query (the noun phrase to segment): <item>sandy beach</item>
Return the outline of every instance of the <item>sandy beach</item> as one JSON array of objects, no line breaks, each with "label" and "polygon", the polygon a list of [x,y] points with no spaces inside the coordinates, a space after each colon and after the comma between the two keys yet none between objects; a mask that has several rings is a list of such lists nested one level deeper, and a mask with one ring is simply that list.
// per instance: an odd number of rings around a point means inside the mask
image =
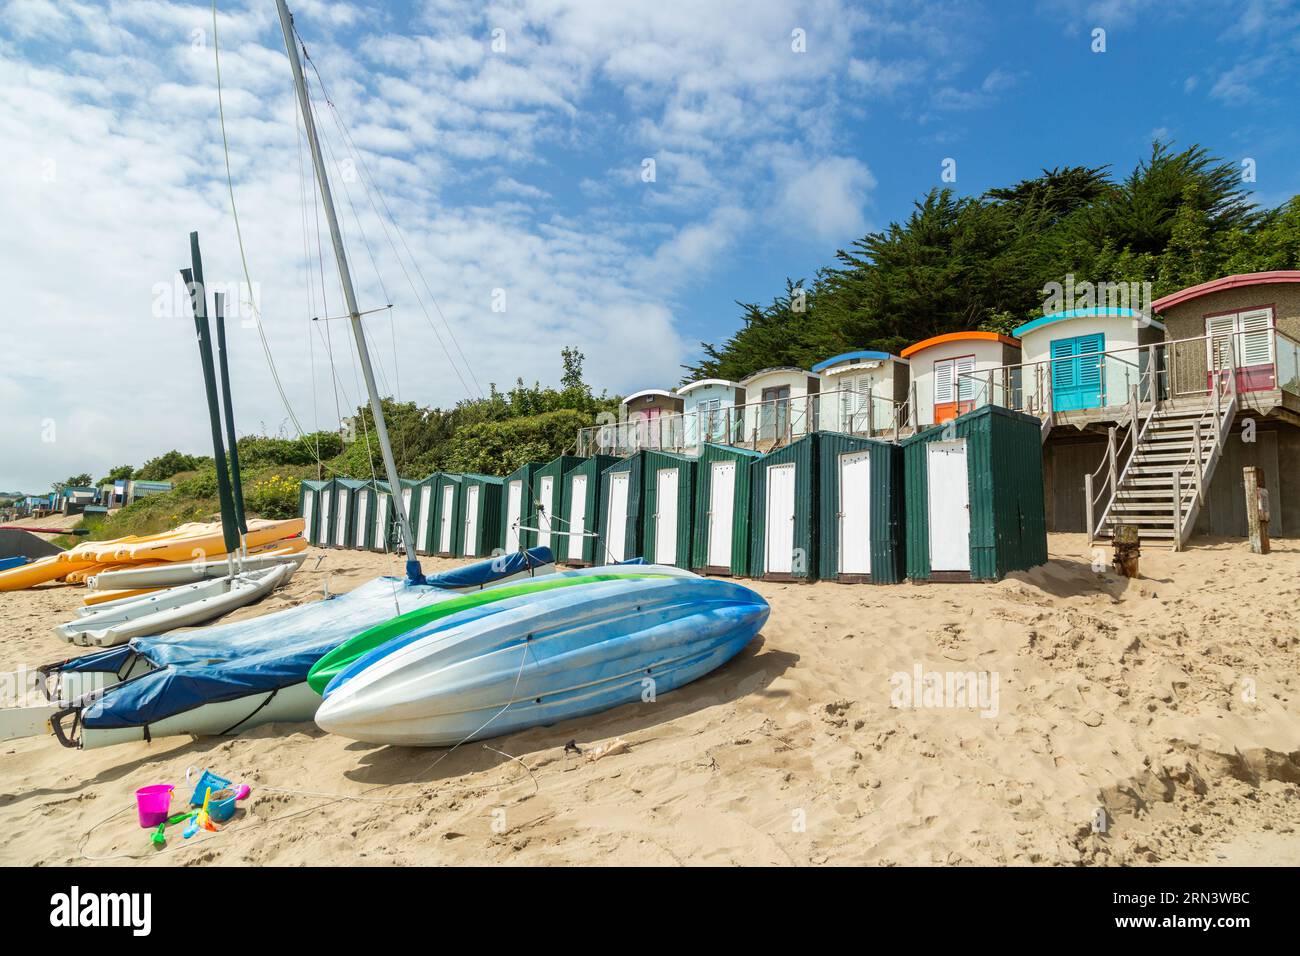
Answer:
[{"label": "sandy beach", "polygon": [[[43,737],[0,744],[0,863],[12,865],[469,864],[1300,864],[1300,709],[1296,699],[1300,543],[1276,540],[1271,556],[1252,556],[1243,541],[1200,543],[1182,554],[1149,547],[1136,581],[1093,571],[1082,535],[1052,535],[1050,564],[995,584],[861,585],[748,583],[770,601],[773,613],[762,635],[733,662],[682,690],[597,716],[441,751],[362,745],[304,725],[271,725],[232,739],[173,738],[78,753]],[[253,796],[229,826],[156,851],[136,822],[132,791],[150,783],[182,783],[191,765],[252,784]],[[51,586],[0,596],[0,670],[67,658],[71,647],[50,633],[82,600],[82,588]],[[396,557],[342,551],[316,551],[289,587],[238,616],[256,616],[351,588],[380,573],[401,573]],[[975,706],[933,695],[907,700],[926,675],[974,672],[987,678]],[[621,737],[628,749],[592,761],[592,750]]]}]

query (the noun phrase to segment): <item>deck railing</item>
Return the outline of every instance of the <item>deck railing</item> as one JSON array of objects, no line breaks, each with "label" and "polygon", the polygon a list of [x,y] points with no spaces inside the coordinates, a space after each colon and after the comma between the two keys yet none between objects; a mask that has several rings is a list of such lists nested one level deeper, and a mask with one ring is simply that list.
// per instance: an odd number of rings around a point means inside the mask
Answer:
[{"label": "deck railing", "polygon": [[811,395],[717,408],[699,408],[683,413],[664,414],[653,418],[636,413],[626,421],[610,422],[578,430],[577,454],[584,457],[596,454],[625,456],[644,449],[691,453],[707,442],[767,451],[819,430],[838,431],[867,437],[896,438],[909,429],[909,404],[848,390],[833,390]]}]

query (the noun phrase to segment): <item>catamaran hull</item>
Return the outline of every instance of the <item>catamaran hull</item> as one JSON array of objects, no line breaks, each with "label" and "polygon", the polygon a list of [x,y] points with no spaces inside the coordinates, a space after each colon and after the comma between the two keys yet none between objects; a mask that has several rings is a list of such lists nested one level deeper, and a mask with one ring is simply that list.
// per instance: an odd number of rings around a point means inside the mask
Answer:
[{"label": "catamaran hull", "polygon": [[[157,566],[146,568],[133,568],[103,572],[87,579],[87,587],[93,591],[179,586],[229,576],[232,563],[227,560],[203,562]],[[236,570],[246,572],[265,570],[287,564],[299,569],[308,556],[304,551],[293,554],[254,555],[235,561]]]},{"label": "catamaran hull", "polygon": [[770,611],[762,596],[734,583],[693,577],[592,583],[483,614],[467,612],[439,623],[428,632],[393,641],[360,660],[330,683],[315,720],[326,731],[370,743],[445,747],[592,714],[627,703],[651,701],[706,674],[730,660],[760,631]]}]

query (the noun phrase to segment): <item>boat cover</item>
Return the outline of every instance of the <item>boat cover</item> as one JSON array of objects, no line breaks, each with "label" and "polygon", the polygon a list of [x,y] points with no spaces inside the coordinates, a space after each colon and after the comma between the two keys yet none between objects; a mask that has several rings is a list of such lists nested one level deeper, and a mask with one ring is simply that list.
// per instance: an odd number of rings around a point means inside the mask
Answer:
[{"label": "boat cover", "polygon": [[502,555],[492,559],[449,570],[426,578],[427,583],[435,587],[460,589],[485,586],[502,578],[554,563],[554,555],[549,547],[541,546],[526,550]]},{"label": "boat cover", "polygon": [[121,673],[135,656],[145,658],[158,669],[111,687],[81,711],[85,727],[104,729],[143,726],[206,704],[277,690],[305,681],[311,666],[332,648],[376,624],[429,603],[457,597],[457,592],[428,586],[411,586],[401,579],[388,577],[373,580],[346,594],[250,619],[164,636],[136,638],[128,644],[66,662],[58,670]]}]

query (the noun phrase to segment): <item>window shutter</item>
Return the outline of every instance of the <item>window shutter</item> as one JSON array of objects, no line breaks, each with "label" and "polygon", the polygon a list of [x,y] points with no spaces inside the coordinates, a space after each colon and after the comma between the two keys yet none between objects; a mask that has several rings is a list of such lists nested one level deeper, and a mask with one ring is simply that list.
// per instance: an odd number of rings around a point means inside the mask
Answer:
[{"label": "window shutter", "polygon": [[975,372],[975,356],[966,356],[956,359],[957,387],[958,401],[970,401],[974,396],[976,384],[974,378],[968,377]]},{"label": "window shutter", "polygon": [[935,403],[940,404],[951,403],[953,399],[954,360],[946,359],[934,362],[935,394]]},{"label": "window shutter", "polygon": [[1229,345],[1232,336],[1236,329],[1236,314],[1210,316],[1206,320],[1206,334],[1210,337],[1207,346],[1207,354],[1211,369],[1218,368],[1226,368],[1229,363],[1230,350]]},{"label": "window shutter", "polygon": [[1271,364],[1273,360],[1272,312],[1266,308],[1238,314],[1238,323],[1241,334],[1238,343],[1239,361],[1242,366],[1255,366]]}]

